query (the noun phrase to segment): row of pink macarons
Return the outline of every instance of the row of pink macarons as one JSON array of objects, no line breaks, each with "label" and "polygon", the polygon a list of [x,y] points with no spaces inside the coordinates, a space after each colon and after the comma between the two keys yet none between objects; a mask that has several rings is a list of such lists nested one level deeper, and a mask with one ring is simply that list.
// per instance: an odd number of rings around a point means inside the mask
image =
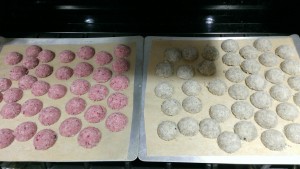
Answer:
[{"label": "row of pink macarons", "polygon": [[[38,60],[43,63],[45,63],[49,62],[53,60],[56,54],[52,51],[47,49],[43,49],[39,46],[35,45],[30,45],[32,46],[27,47],[25,52],[25,56],[26,56],[23,61],[25,65],[29,62],[33,63],[38,62]],[[95,49],[93,47],[89,46],[82,46],[76,53],[78,57],[84,60],[88,60],[90,59],[95,55],[96,59],[96,63],[100,64],[98,65],[103,65],[107,64],[111,62],[113,57],[110,53],[106,51],[102,51],[95,53]],[[6,55],[4,60],[6,64],[10,65],[14,65],[19,63],[23,59],[23,55],[21,53],[17,52],[11,52]],[[126,46],[127,45],[120,44],[115,47],[114,51],[114,55],[118,58],[126,58],[130,55],[131,51],[130,47]],[[75,53],[70,50],[65,50],[61,52],[60,51],[59,56],[60,62],[64,63],[68,63],[74,60],[75,58]]]}]

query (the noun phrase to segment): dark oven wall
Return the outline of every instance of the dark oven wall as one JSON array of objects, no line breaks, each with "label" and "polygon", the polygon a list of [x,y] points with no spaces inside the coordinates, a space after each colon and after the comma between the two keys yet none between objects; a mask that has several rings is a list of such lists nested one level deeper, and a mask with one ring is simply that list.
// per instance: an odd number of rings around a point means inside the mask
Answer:
[{"label": "dark oven wall", "polygon": [[59,32],[77,33],[81,32],[86,34],[77,36],[86,36],[95,34],[94,36],[140,35],[145,36],[151,35],[200,36],[218,34],[226,35],[241,34],[299,34],[300,27],[296,19],[296,15],[298,8],[296,1],[290,0],[280,1],[264,0],[213,0],[191,1],[147,1],[131,2],[119,0],[24,0],[10,0],[5,2],[0,7],[0,35],[10,37],[25,37],[29,35],[42,33]]}]

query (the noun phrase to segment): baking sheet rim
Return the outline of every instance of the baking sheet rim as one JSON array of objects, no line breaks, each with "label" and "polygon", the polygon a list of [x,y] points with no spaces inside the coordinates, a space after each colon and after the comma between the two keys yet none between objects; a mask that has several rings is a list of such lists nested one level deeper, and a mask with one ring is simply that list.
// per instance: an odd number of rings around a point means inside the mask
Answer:
[{"label": "baking sheet rim", "polygon": [[[286,160],[286,156],[147,156],[146,136],[145,131],[144,106],[144,102],[141,103],[142,108],[141,117],[140,142],[138,158],[142,161],[171,162],[179,162],[202,163],[212,163],[249,164],[300,164],[299,160],[300,156],[288,156],[289,160]],[[145,38],[144,47],[144,52],[143,75],[142,97],[145,98],[147,75],[148,66],[150,57],[151,43],[154,40],[216,40],[237,39],[254,39],[259,38],[259,36],[251,37],[210,37],[212,38],[207,37],[201,38],[203,37],[164,37],[152,36]],[[298,54],[300,54],[300,37],[296,34],[290,35],[294,43],[297,50]],[[268,36],[268,38],[278,38],[283,36]]]}]

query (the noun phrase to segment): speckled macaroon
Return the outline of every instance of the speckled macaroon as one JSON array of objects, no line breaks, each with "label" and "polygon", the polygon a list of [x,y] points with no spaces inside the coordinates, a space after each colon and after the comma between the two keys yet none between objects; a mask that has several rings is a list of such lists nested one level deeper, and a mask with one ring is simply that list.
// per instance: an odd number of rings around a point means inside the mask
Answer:
[{"label": "speckled macaroon", "polygon": [[226,91],[227,93],[227,86],[225,82],[219,79],[215,79],[211,81],[210,81],[207,86],[208,89],[210,93],[212,93],[214,95],[220,96],[225,94]]},{"label": "speckled macaroon", "polygon": [[237,41],[232,39],[226,39],[228,40],[224,40],[221,45],[221,49],[222,47],[223,51],[228,52],[234,52],[238,51],[239,47],[239,45]]},{"label": "speckled macaroon", "polygon": [[240,139],[245,141],[250,142],[256,139],[258,135],[258,134],[257,130],[255,126],[252,122],[248,121],[241,121],[237,122],[234,126],[234,133],[236,133],[240,138]]}]

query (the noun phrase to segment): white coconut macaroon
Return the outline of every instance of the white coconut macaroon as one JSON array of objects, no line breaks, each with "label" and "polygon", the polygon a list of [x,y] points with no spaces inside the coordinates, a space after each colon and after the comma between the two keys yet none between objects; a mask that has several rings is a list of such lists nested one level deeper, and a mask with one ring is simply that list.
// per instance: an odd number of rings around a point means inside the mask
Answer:
[{"label": "white coconut macaroon", "polygon": [[299,115],[299,111],[296,106],[295,106],[292,104],[285,102],[284,103],[280,103],[278,106],[277,104],[276,111],[278,115],[279,116],[283,119],[289,121],[294,121]]},{"label": "white coconut macaroon", "polygon": [[289,87],[295,90],[295,91],[299,91],[300,89],[300,76],[295,76],[293,77],[289,77],[287,81],[289,86],[291,86]]},{"label": "white coconut macaroon", "polygon": [[290,46],[286,45],[282,45],[278,46],[275,50],[275,54],[282,58],[283,59],[290,59],[295,56],[295,52],[296,53],[294,49]]},{"label": "white coconut macaroon", "polygon": [[224,131],[218,136],[217,141],[219,148],[228,153],[233,153],[235,152],[241,148],[241,141],[238,135],[232,132],[226,131]]},{"label": "white coconut macaroon", "polygon": [[225,82],[219,79],[215,79],[211,81],[210,81],[207,86],[209,92],[213,94],[214,95],[215,95],[219,96],[224,95],[227,90],[227,86]]},{"label": "white coconut macaroon", "polygon": [[286,146],[286,142],[283,134],[277,130],[271,129],[264,131],[261,135],[261,141],[265,147],[273,151],[282,151]]},{"label": "white coconut macaroon", "polygon": [[236,133],[240,138],[240,139],[245,141],[250,142],[254,140],[258,137],[258,133],[256,128],[254,124],[252,122],[248,121],[241,121],[237,122],[234,126],[234,133]]},{"label": "white coconut macaroon", "polygon": [[266,52],[262,54],[261,54],[258,59],[261,64],[267,67],[272,67],[277,65],[278,64],[278,60],[276,55],[274,53],[270,52]]},{"label": "white coconut macaroon", "polygon": [[232,67],[228,69],[225,73],[225,77],[230,81],[236,83],[238,83],[244,80],[245,78],[245,73],[238,67]]},{"label": "white coconut macaroon", "polygon": [[181,103],[178,100],[171,98],[166,100],[162,103],[161,107],[161,111],[165,114],[169,116],[173,116],[179,114],[179,113],[182,109]]},{"label": "white coconut macaroon", "polygon": [[178,77],[185,80],[188,80],[194,77],[194,69],[192,65],[182,65],[177,68],[177,73],[176,71],[177,77]]},{"label": "white coconut macaroon", "polygon": [[164,52],[165,59],[170,62],[173,63],[180,61],[180,60],[182,57],[181,50],[177,48],[173,47],[169,48],[167,48]]},{"label": "white coconut macaroon", "polygon": [[210,117],[218,122],[223,122],[227,120],[230,116],[230,111],[225,105],[221,104],[215,104],[217,105],[212,105],[209,110],[209,113]]},{"label": "white coconut macaroon", "polygon": [[253,44],[254,47],[258,50],[262,52],[264,52],[271,51],[272,49],[272,44],[270,40],[266,38],[259,38],[255,40]]},{"label": "white coconut macaroon", "polygon": [[245,81],[246,85],[251,89],[258,91],[264,90],[266,86],[266,82],[265,78],[260,75],[256,74],[255,75],[251,75],[246,78]]},{"label": "white coconut macaroon", "polygon": [[192,114],[199,113],[202,109],[202,101],[198,98],[194,96],[190,96],[186,98],[182,101],[182,106],[185,111],[190,113]]},{"label": "white coconut macaroon", "polygon": [[241,64],[241,66],[240,66],[242,70],[246,73],[251,74],[255,74],[259,72],[261,68],[261,65],[254,59],[248,59],[244,60]]},{"label": "white coconut macaroon", "polygon": [[185,136],[194,136],[199,132],[199,128],[198,121],[195,119],[191,117],[185,117],[183,118],[179,121],[177,125],[179,130],[179,132]]},{"label": "white coconut macaroon", "polygon": [[277,68],[272,68],[274,69],[271,69],[267,71],[266,70],[265,76],[266,80],[267,80],[272,83],[275,84],[280,84],[284,81],[285,77],[285,75],[281,70]]},{"label": "white coconut macaroon", "polygon": [[177,128],[177,124],[175,122],[171,121],[163,121],[158,125],[157,132],[158,136],[163,140],[167,141],[174,140],[179,133]]},{"label": "white coconut macaroon", "polygon": [[157,84],[154,90],[156,96],[160,98],[165,99],[170,98],[174,93],[174,89],[173,85],[169,84],[171,83],[166,82],[162,82],[158,84]]},{"label": "white coconut macaroon", "polygon": [[286,125],[284,128],[284,133],[287,139],[294,143],[299,144],[300,144],[300,124],[298,123],[293,123]]},{"label": "white coconut macaroon", "polygon": [[201,87],[200,83],[195,80],[187,80],[189,81],[185,81],[182,86],[181,88],[184,94],[186,94],[188,96],[195,96],[199,94],[202,88]]},{"label": "white coconut macaroon", "polygon": [[239,54],[232,52],[228,52],[230,53],[225,53],[227,54],[223,55],[222,60],[222,62],[228,66],[239,66],[241,64],[242,60],[241,56]]},{"label": "white coconut macaroon", "polygon": [[272,112],[274,111],[268,110],[260,110],[256,112],[254,116],[254,120],[255,120],[257,124],[263,128],[268,129],[276,127],[278,123],[278,119],[276,113]]},{"label": "white coconut macaroon", "polygon": [[167,61],[163,61],[163,62],[158,63],[155,68],[155,71],[156,75],[162,77],[167,78],[173,75],[174,72],[173,65]]},{"label": "white coconut macaroon", "polygon": [[199,124],[199,130],[200,132],[204,137],[213,139],[218,137],[221,132],[221,128],[217,121],[213,119],[209,118],[207,118],[202,120],[201,120]]},{"label": "white coconut macaroon", "polygon": [[236,101],[233,105],[232,103],[231,110],[234,116],[238,119],[243,120],[247,120],[251,118],[252,116],[253,118],[254,110],[254,109],[248,102],[244,101]]},{"label": "white coconut macaroon", "polygon": [[289,59],[284,60],[283,62],[281,62],[280,66],[281,70],[287,74],[292,75],[300,75],[300,63],[298,61]]},{"label": "white coconut macaroon", "polygon": [[186,47],[184,48],[183,48],[182,52],[182,56],[184,60],[189,61],[193,61],[197,59],[198,59],[199,55],[198,54],[198,49],[194,47]]},{"label": "white coconut macaroon", "polygon": [[239,45],[237,41],[232,39],[226,39],[228,40],[224,40],[221,45],[221,48],[224,50],[222,51],[229,52],[235,52],[239,50]]},{"label": "white coconut macaroon", "polygon": [[217,70],[216,67],[215,63],[213,61],[203,60],[204,61],[200,62],[197,68],[197,69],[201,75],[207,76],[211,76],[215,74]]},{"label": "white coconut macaroon", "polygon": [[254,107],[255,106],[257,108],[262,109],[266,109],[270,107],[271,107],[272,103],[272,99],[269,94],[263,91],[259,91],[254,93],[250,96],[250,101]]},{"label": "white coconut macaroon", "polygon": [[293,99],[294,103],[298,106],[300,107],[300,92],[299,92],[295,94],[294,93]]},{"label": "white coconut macaroon", "polygon": [[208,45],[206,46],[205,46],[201,55],[204,59],[211,61],[214,61],[218,59],[220,55],[218,50],[217,48],[213,46]]},{"label": "white coconut macaroon", "polygon": [[275,85],[270,88],[270,91],[269,91],[272,98],[278,101],[283,102],[287,101],[291,96],[291,90],[290,92],[289,88],[284,85],[280,84],[281,85]]},{"label": "white coconut macaroon", "polygon": [[258,57],[259,53],[256,48],[252,47],[254,46],[247,45],[247,46],[242,47],[239,51],[240,54],[243,58],[248,59],[256,59]]},{"label": "white coconut macaroon", "polygon": [[231,86],[230,86],[228,90],[228,94],[234,99],[237,100],[243,100],[247,99],[248,95],[249,97],[249,92],[248,88],[244,85],[240,84],[235,84]]}]

